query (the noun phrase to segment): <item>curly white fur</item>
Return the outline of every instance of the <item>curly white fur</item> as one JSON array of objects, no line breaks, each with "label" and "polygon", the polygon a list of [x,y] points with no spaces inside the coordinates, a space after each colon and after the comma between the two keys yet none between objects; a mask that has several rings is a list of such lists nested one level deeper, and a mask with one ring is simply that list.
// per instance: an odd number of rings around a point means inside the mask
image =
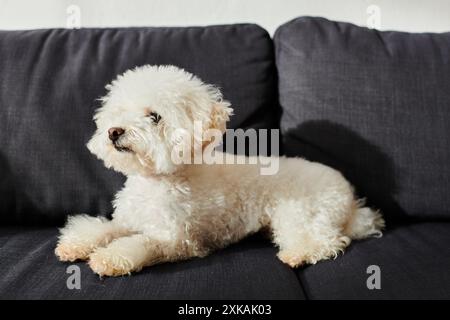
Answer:
[{"label": "curly white fur", "polygon": [[[175,164],[171,159],[171,152],[177,142],[172,137],[179,128],[192,134],[193,148],[204,148],[206,144],[193,130],[195,121],[201,121],[205,129],[214,128],[223,132],[232,110],[217,88],[205,84],[192,74],[173,66],[144,66],[126,72],[107,86],[108,92],[94,118],[98,129],[88,144],[88,149],[110,167],[128,176],[124,187],[116,196],[112,221],[80,215],[70,217],[59,238],[56,254],[63,262],[87,258],[91,267],[97,274],[112,276],[127,274],[157,263],[204,256],[263,229],[269,230],[279,250],[278,257],[284,262],[293,267],[337,256],[353,240],[381,234],[384,222],[380,214],[362,205],[354,196],[352,187],[339,172],[327,166],[298,158],[279,158],[279,173],[272,175],[260,175],[260,161],[245,164]],[[124,133],[113,143],[108,136],[108,130],[115,127],[124,128]],[[234,156],[237,163],[241,160],[243,156]],[[160,121],[155,121],[155,114],[159,115]]]}]

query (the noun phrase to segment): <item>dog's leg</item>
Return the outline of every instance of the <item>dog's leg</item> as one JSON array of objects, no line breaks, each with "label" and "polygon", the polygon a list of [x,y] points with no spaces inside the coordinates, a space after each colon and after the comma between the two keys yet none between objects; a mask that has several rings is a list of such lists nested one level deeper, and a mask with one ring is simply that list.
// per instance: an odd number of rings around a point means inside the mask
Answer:
[{"label": "dog's leg", "polygon": [[101,276],[117,276],[129,274],[133,272],[141,270],[144,266],[148,266],[163,262],[173,260],[171,256],[171,246],[152,239],[142,234],[136,234],[131,236],[117,239],[112,242],[107,246],[96,250],[89,256],[89,265],[93,271]]},{"label": "dog's leg", "polygon": [[113,240],[119,237],[130,235],[131,232],[117,225],[113,222],[102,217],[93,217],[86,215],[78,215],[69,217],[65,227],[61,229],[55,253],[61,261],[65,261],[86,260],[89,256],[90,253],[100,246],[105,246]]},{"label": "dog's leg", "polygon": [[322,203],[312,203],[296,201],[283,203],[277,210],[272,220],[272,228],[274,241],[279,248],[278,258],[285,263],[294,268],[306,264],[314,264],[319,261],[325,259],[334,258],[350,244],[351,239],[343,234],[339,222],[340,218],[335,218],[342,215],[342,210],[348,210],[347,208],[331,207],[324,206]]}]

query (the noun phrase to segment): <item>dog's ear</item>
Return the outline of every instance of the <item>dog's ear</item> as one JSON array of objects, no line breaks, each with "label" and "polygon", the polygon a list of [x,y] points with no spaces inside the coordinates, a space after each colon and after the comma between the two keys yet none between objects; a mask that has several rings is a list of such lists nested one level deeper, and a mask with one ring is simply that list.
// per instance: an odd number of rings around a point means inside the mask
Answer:
[{"label": "dog's ear", "polygon": [[210,128],[211,129],[215,129],[219,130],[223,133],[225,133],[226,128],[226,124],[233,112],[233,108],[230,108],[230,103],[226,101],[223,101],[219,102],[214,102],[213,104],[210,119],[211,117]]},{"label": "dog's ear", "polygon": [[[222,137],[226,130],[226,124],[232,114],[233,110],[230,106],[230,103],[226,101],[214,101],[212,105],[209,122],[206,123],[206,127],[204,127],[204,132],[202,135],[202,150],[204,151],[208,146],[214,148],[222,143]],[[214,142],[214,144],[210,143]]]}]

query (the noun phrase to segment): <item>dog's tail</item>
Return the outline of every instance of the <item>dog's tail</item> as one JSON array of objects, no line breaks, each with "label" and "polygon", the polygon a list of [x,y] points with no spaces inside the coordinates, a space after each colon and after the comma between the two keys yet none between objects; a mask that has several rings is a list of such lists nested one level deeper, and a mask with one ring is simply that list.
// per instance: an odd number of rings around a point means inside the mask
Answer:
[{"label": "dog's tail", "polygon": [[382,231],[385,226],[385,222],[380,212],[372,209],[368,207],[363,207],[364,203],[361,201],[356,204],[356,207],[352,216],[346,225],[344,233],[349,237],[356,240],[371,237],[382,237]]}]

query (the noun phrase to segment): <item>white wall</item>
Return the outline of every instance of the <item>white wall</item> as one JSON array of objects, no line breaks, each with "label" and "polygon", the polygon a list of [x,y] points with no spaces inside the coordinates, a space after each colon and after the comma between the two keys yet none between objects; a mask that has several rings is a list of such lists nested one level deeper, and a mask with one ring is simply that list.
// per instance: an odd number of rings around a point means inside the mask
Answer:
[{"label": "white wall", "polygon": [[[80,22],[81,27],[130,26],[177,26],[219,24],[242,22],[250,22],[257,23],[273,33],[277,26],[290,19],[303,15],[321,16],[331,19],[352,22],[359,25],[369,25],[383,29],[424,32],[428,31],[435,32],[450,31],[450,0],[37,0],[0,0],[0,29],[25,29],[75,26]],[[77,8],[81,9],[78,20]],[[69,7],[72,3],[78,7]]]}]

